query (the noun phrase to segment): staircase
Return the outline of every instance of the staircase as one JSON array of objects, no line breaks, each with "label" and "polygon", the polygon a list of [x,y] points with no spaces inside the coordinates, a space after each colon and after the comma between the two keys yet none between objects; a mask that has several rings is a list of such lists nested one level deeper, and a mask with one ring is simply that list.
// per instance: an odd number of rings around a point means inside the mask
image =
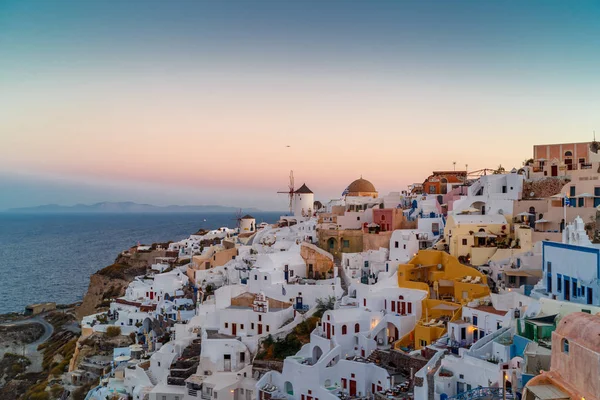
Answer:
[{"label": "staircase", "polygon": [[152,384],[152,385],[156,386],[158,382],[158,381],[153,374],[149,368],[145,370],[145,372],[149,379]]}]

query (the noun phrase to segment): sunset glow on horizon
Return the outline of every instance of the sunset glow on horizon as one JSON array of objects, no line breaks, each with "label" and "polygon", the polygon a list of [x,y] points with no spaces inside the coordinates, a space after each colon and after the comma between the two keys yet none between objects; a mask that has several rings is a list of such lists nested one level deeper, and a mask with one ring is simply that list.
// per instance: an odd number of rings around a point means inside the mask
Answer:
[{"label": "sunset glow on horizon", "polygon": [[600,49],[600,4],[589,2],[414,2],[392,1],[371,2],[185,1],[172,2],[150,1],[7,1],[0,2],[0,187],[4,187],[0,209],[51,203],[68,204],[127,200],[157,204],[215,204],[285,210],[286,197],[275,192],[287,189],[289,170],[294,170],[297,187],[306,182],[321,202],[340,195],[346,186],[361,175],[375,184],[380,193],[405,190],[408,184],[422,181],[435,170],[465,169],[521,167],[522,161],[532,156],[533,144],[590,141],[598,129]]}]

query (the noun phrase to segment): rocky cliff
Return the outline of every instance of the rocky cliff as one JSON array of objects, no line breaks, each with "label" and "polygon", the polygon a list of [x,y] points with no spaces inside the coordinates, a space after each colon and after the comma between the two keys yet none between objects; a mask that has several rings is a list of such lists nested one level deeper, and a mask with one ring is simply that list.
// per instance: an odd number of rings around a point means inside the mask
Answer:
[{"label": "rocky cliff", "polygon": [[138,252],[134,253],[124,252],[118,256],[113,264],[102,269],[97,272],[90,277],[90,283],[87,291],[81,304],[76,311],[79,321],[85,316],[107,310],[110,306],[110,299],[123,296],[128,285],[136,276],[144,275],[156,258],[165,256],[165,251],[161,250],[155,250],[147,252]]}]

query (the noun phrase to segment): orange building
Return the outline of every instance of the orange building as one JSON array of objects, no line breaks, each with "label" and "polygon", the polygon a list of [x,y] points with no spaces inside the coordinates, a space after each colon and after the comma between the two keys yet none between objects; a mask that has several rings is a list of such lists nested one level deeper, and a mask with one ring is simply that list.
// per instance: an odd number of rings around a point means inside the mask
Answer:
[{"label": "orange building", "polygon": [[467,171],[435,171],[423,182],[423,194],[446,194],[455,186],[465,182],[467,175]]}]

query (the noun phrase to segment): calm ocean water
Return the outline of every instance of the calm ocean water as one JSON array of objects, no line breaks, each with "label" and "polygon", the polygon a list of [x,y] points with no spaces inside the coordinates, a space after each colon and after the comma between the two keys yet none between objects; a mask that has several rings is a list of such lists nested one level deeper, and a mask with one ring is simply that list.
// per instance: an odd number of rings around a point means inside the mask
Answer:
[{"label": "calm ocean water", "polygon": [[[119,253],[139,242],[145,244],[180,240],[195,232],[200,228],[213,229],[223,226],[235,227],[234,214],[224,213],[186,214],[124,214],[30,215],[0,214],[0,313],[22,311],[27,304],[46,301],[54,301],[65,304],[81,300],[87,289],[90,275],[113,262]],[[258,222],[274,223],[282,213],[252,213]]]}]

